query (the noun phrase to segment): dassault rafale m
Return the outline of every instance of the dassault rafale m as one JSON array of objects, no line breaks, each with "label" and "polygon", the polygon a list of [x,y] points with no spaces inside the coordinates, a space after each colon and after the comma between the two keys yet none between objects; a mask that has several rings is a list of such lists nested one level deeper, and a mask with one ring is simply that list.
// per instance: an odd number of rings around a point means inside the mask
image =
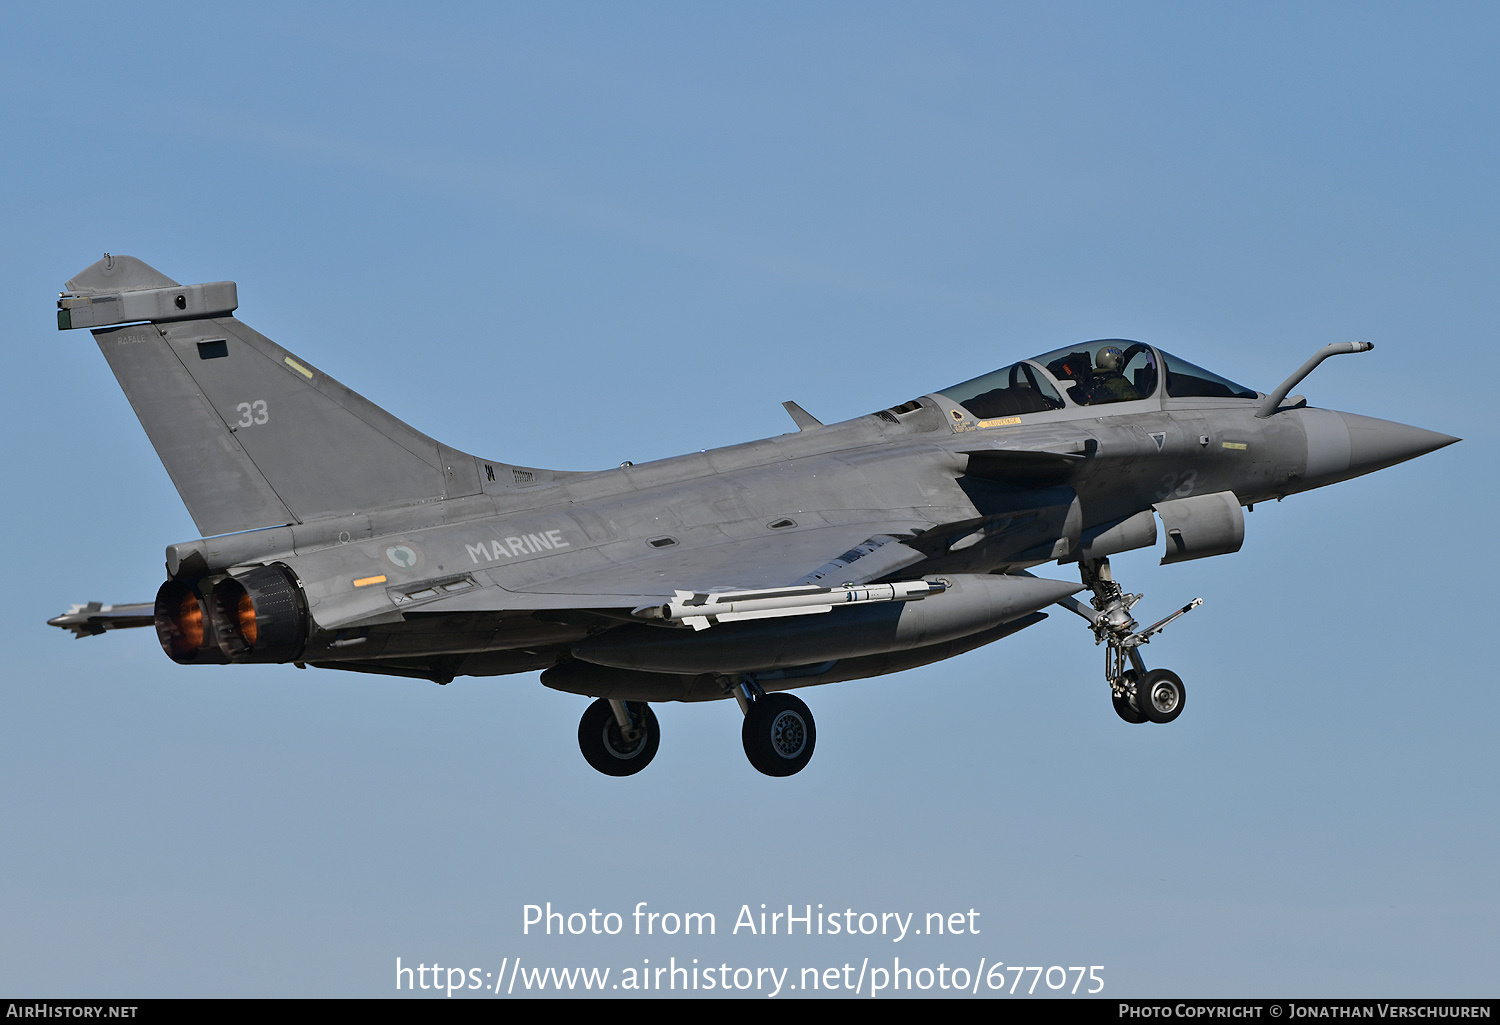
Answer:
[{"label": "dassault rafale m", "polygon": [[[83,637],[122,627],[153,626],[166,655],[179,664],[282,663],[434,680],[540,671],[544,686],[593,698],[577,729],[583,756],[600,772],[623,777],[644,769],[658,749],[659,727],[650,702],[734,699],[743,715],[742,744],[752,766],[773,777],[799,772],[815,750],[814,716],[790,690],[893,673],[957,656],[1038,623],[1055,604],[1081,616],[1105,651],[1105,675],[1114,709],[1126,723],[1171,723],[1185,708],[1185,685],[1171,670],[1147,668],[1139,649],[1201,598],[1144,627],[1131,614],[1139,598],[1113,580],[1108,556],[1164,542],[1163,565],[1239,551],[1245,534],[1242,508],[1373,472],[1459,440],[1412,426],[1309,406],[1290,391],[1327,356],[1371,350],[1369,342],[1327,345],[1269,395],[1242,386],[1148,344],[1112,338],[1069,346],[846,422],[825,425],[791,401],[784,404],[798,430],[779,437],[599,472],[559,472],[469,455],[429,438],[237,320],[234,282],[180,285],[133,257],[108,255],[70,280],[58,301],[58,329],[89,327],[203,537],[166,547],[167,577],[152,604],[78,606],[49,622]],[[1076,565],[1077,581],[1035,577],[1028,570],[1051,562]]]}]

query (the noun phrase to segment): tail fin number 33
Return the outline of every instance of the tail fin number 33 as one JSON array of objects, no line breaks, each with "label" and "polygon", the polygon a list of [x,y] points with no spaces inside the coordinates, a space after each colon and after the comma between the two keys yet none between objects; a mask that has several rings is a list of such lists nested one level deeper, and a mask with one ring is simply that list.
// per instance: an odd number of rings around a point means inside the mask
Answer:
[{"label": "tail fin number 33", "polygon": [[258,399],[251,402],[242,402],[237,404],[236,409],[241,415],[233,426],[240,428],[266,424],[269,420],[268,405],[264,399]]}]

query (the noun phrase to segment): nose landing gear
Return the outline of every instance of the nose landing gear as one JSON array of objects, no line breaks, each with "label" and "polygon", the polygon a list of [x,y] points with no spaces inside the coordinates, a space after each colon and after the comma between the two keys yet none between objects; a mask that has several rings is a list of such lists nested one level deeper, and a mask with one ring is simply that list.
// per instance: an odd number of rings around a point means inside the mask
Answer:
[{"label": "nose landing gear", "polygon": [[1107,558],[1081,561],[1080,568],[1083,582],[1092,592],[1091,607],[1069,597],[1058,603],[1089,621],[1097,644],[1106,644],[1105,676],[1110,686],[1113,707],[1122,720],[1134,724],[1147,722],[1169,723],[1180,715],[1185,705],[1185,688],[1179,676],[1167,669],[1148,670],[1137,649],[1178,618],[1202,604],[1203,599],[1197,598],[1160,621],[1139,631],[1130,610],[1144,595],[1125,593],[1113,579]]}]

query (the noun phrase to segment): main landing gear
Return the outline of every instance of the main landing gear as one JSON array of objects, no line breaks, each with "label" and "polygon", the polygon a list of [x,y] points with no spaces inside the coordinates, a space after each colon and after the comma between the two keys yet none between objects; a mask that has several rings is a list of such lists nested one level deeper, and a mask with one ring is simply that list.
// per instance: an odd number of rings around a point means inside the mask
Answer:
[{"label": "main landing gear", "polygon": [[584,757],[594,769],[606,775],[617,776],[633,775],[646,767],[653,759],[659,746],[660,732],[657,717],[645,702],[626,702],[601,698],[592,703],[581,718],[578,734],[580,748]]},{"label": "main landing gear", "polygon": [[1084,560],[1080,565],[1083,582],[1092,592],[1091,607],[1070,598],[1059,603],[1089,621],[1098,644],[1106,643],[1105,675],[1110,687],[1113,706],[1120,718],[1129,723],[1169,723],[1180,715],[1185,705],[1185,688],[1179,676],[1167,669],[1148,670],[1137,649],[1176,619],[1200,605],[1203,599],[1197,598],[1162,620],[1140,631],[1129,611],[1144,595],[1125,594],[1113,579],[1107,559]]},{"label": "main landing gear", "polygon": [[728,686],[743,712],[742,741],[746,756],[754,768],[767,776],[784,777],[797,773],[809,762],[815,747],[816,731],[813,717],[807,705],[796,696],[786,693],[766,694],[751,676],[741,675]]},{"label": "main landing gear", "polygon": [[[815,748],[816,730],[813,717],[805,702],[788,693],[766,694],[748,674],[724,679],[725,691],[736,698],[744,715],[741,740],[747,757],[754,768],[770,777],[792,776],[808,764]],[[642,770],[653,760],[659,746],[660,730],[656,716],[647,703],[598,698],[582,715],[578,732],[579,746],[587,762],[599,772],[613,776],[630,776]]]}]

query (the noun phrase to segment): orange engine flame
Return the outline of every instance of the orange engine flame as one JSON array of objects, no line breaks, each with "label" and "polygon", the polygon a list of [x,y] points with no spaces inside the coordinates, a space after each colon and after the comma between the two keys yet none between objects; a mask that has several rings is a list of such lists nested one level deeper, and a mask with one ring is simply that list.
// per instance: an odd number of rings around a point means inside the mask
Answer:
[{"label": "orange engine flame", "polygon": [[246,644],[252,647],[257,643],[258,632],[255,609],[249,594],[242,591],[239,597],[236,608],[236,616],[238,629]]},{"label": "orange engine flame", "polygon": [[183,596],[175,621],[180,634],[180,653],[187,654],[195,651],[202,647],[205,637],[204,619],[201,607],[196,596],[189,592]]}]

